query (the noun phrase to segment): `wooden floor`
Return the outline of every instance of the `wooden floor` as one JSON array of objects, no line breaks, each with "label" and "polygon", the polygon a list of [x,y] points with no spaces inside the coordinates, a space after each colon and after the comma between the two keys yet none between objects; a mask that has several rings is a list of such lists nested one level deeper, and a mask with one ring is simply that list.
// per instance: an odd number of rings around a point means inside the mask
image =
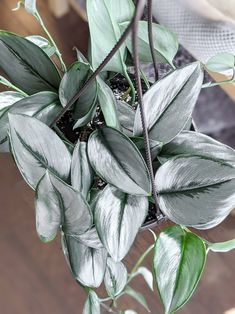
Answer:
[{"label": "wooden floor", "polygon": [[[0,155],[0,292],[0,314],[81,314],[85,295],[83,291],[73,280],[68,270],[60,250],[59,239],[50,244],[45,245],[38,240],[35,230],[33,198],[33,194],[23,181],[10,157],[6,155]],[[178,313],[185,314],[222,314],[233,308],[235,314],[235,251],[227,254],[210,254],[199,288],[189,303]],[[64,55],[67,63],[75,59],[72,49],[74,45],[85,52],[86,49],[87,27],[74,12],[57,21],[51,16],[46,7],[45,0],[40,0],[38,4],[40,10]],[[42,34],[38,26],[29,15],[19,12],[15,13],[10,10],[15,6],[16,0],[1,0],[0,13],[0,29],[5,29],[25,35],[32,34]],[[220,227],[203,233],[204,237],[212,241],[219,241],[235,238],[235,218],[230,217]],[[152,242],[152,235],[148,232],[143,232],[138,237],[132,251],[125,261],[129,269],[136,259]],[[143,293],[150,305],[151,313],[161,314],[162,310],[157,295],[150,292],[142,280],[137,280],[134,285],[136,289]],[[141,306],[137,305],[127,298],[122,298],[119,305],[124,309],[133,308],[140,314],[146,313]],[[145,263],[151,269],[151,262],[150,257]]]}]

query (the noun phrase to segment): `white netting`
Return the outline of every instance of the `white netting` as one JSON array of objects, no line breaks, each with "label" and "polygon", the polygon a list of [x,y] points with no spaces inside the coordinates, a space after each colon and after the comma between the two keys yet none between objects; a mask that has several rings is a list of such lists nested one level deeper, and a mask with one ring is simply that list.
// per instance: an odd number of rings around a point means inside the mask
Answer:
[{"label": "white netting", "polygon": [[[213,56],[218,53],[225,52],[235,53],[235,24],[227,21],[215,21],[198,13],[187,5],[187,1],[183,0],[154,0],[154,16],[160,24],[164,25],[176,33],[181,44],[196,58],[204,63]],[[224,2],[226,6],[226,1],[224,1]]]}]

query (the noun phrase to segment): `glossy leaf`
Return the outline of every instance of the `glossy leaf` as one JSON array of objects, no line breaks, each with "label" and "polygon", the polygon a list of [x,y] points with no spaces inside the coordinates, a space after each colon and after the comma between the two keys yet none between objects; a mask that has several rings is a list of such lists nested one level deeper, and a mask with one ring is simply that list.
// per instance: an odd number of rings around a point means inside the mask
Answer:
[{"label": "glossy leaf", "polygon": [[99,299],[97,295],[94,291],[90,290],[88,294],[87,299],[84,306],[82,314],[99,314],[101,313],[100,308],[100,303]]},{"label": "glossy leaf", "polygon": [[98,194],[94,207],[94,216],[96,228],[101,241],[115,262],[121,261],[127,254],[140,228],[144,221],[148,211],[148,201],[146,197],[139,197],[126,194],[119,190],[109,185],[108,184],[102,192]]},{"label": "glossy leaf", "polygon": [[150,310],[144,296],[140,293],[136,291],[129,286],[127,286],[125,290],[125,293],[130,296],[143,306],[149,313],[150,311]]},{"label": "glossy leaf", "polygon": [[105,249],[95,249],[83,244],[73,237],[66,236],[66,240],[65,245],[67,248],[67,254],[68,254],[67,258],[71,269],[75,279],[85,286],[92,287],[99,287],[103,280],[106,268],[107,252]]},{"label": "glossy leaf", "polygon": [[14,157],[17,165],[22,175],[28,184],[34,189],[35,189],[39,181],[45,173],[47,169],[60,178],[65,181],[69,180],[71,159],[71,155],[63,142],[49,127],[35,118],[30,117],[23,115],[13,114],[9,114],[10,132],[10,140]]},{"label": "glossy leaf", "polygon": [[208,246],[209,249],[214,252],[224,252],[222,253],[228,252],[235,249],[235,239],[231,240],[225,242],[215,243],[210,243]]},{"label": "glossy leaf", "polygon": [[36,45],[24,38],[8,32],[0,31],[0,67],[7,75],[12,83],[28,94],[33,94],[42,91],[51,91],[56,92],[58,89],[60,81],[60,76],[55,66],[48,56]]},{"label": "glossy leaf", "polygon": [[[119,1],[105,0],[102,1],[98,0],[87,0],[87,12],[89,28],[90,32],[91,44],[91,54],[92,66],[95,70],[99,66],[101,62],[111,50],[121,36],[121,31],[119,27],[117,18],[122,9],[122,7],[128,1],[124,0]],[[106,66],[103,70],[116,72],[120,73],[125,74],[126,68],[124,61],[125,48],[122,44],[122,46]],[[123,17],[123,13],[119,16]]]},{"label": "glossy leaf", "polygon": [[207,229],[215,226],[223,221],[235,206],[235,168],[219,162],[199,157],[181,157],[169,161],[160,167],[156,174],[156,184],[157,188],[159,205],[163,213],[171,220],[180,225],[192,226],[199,229]]},{"label": "glossy leaf", "polygon": [[107,126],[113,127],[120,130],[120,125],[118,117],[117,108],[117,102],[112,90],[110,88],[101,78],[98,78],[98,100]]},{"label": "glossy leaf", "polygon": [[221,72],[228,71],[234,69],[235,65],[235,55],[230,53],[224,52],[222,53],[220,53],[214,56],[207,61],[206,66],[210,71],[215,72]]},{"label": "glossy leaf", "polygon": [[117,108],[118,117],[122,128],[122,132],[126,135],[128,136],[132,136],[133,134],[134,123],[135,117],[135,109],[131,106],[126,103],[127,102],[122,101],[118,101]]},{"label": "glossy leaf", "polygon": [[[189,119],[190,119],[202,85],[203,77],[203,73],[199,63],[192,63],[192,64],[176,70],[154,84],[144,95],[144,107],[149,134],[150,138],[159,142],[166,143],[170,142],[173,138],[183,130]],[[140,136],[143,134],[139,107],[136,113],[134,128],[134,136]]]},{"label": "glossy leaf", "polygon": [[179,226],[174,226],[166,229],[161,232],[156,241],[154,251],[153,265],[157,286],[166,314],[170,314],[175,312],[185,304],[191,296],[195,289],[201,277],[206,259],[206,249],[202,240],[197,236],[191,232],[187,232]]},{"label": "glossy leaf", "polygon": [[35,203],[36,209],[36,222],[38,235],[42,241],[47,242],[53,239],[56,235],[61,224],[63,229],[66,234],[79,235],[87,231],[92,226],[92,218],[90,208],[88,204],[84,199],[80,193],[62,181],[47,172],[40,181],[36,189]]},{"label": "glossy leaf", "polygon": [[[176,35],[165,27],[155,23],[153,23],[153,34],[154,50],[156,57],[157,62],[164,63],[168,63],[172,65],[173,60],[178,50],[178,43]],[[146,21],[140,21],[138,25],[138,50],[140,61],[143,63],[147,63],[152,62],[152,58],[149,46],[148,31],[148,25]],[[126,42],[129,51],[132,53],[132,47],[131,36],[129,36]],[[128,27],[129,22],[125,22],[120,24],[121,30],[123,31]]]},{"label": "glossy leaf", "polygon": [[[83,86],[92,73],[90,65],[86,63],[80,62],[74,62],[65,74],[61,82],[59,90],[59,95],[61,103],[65,108],[67,104]],[[75,119],[79,119],[87,115],[90,110],[93,106],[96,101],[97,95],[97,83],[95,79],[89,87],[79,98],[75,105],[74,111]]]},{"label": "glossy leaf", "polygon": [[112,258],[108,258],[107,261],[106,271],[104,279],[104,282],[106,290],[109,296],[113,299],[121,293],[125,287],[127,283],[127,270],[123,263],[119,262],[115,262]]},{"label": "glossy leaf", "polygon": [[126,193],[138,195],[150,195],[151,191],[151,185],[148,170],[144,160],[135,145],[130,140],[130,139],[120,132],[110,127],[106,127],[92,133],[88,142],[88,154],[91,165],[98,175],[105,181],[115,186]]},{"label": "glossy leaf", "polygon": [[136,272],[132,274],[132,278],[133,278],[139,275],[143,276],[144,279],[151,290],[153,290],[153,276],[151,272],[145,267],[139,267]]},{"label": "glossy leaf", "polygon": [[42,49],[49,57],[53,56],[56,52],[56,48],[52,46],[51,45],[47,39],[41,36],[37,35],[30,35],[32,36],[27,36],[26,39],[33,43]]},{"label": "glossy leaf", "polygon": [[178,156],[186,156],[184,157],[196,156],[203,157],[224,163],[235,167],[235,152],[232,148],[217,141],[206,135],[202,134],[198,132],[188,131],[184,131],[174,138],[175,139],[166,145],[164,145],[160,155],[159,160],[163,163],[169,160]]},{"label": "glossy leaf", "polygon": [[86,198],[92,183],[93,179],[93,171],[89,163],[89,162],[87,154],[87,146],[86,142],[82,142],[78,140],[78,141],[75,147],[72,158],[71,171],[71,179],[72,185],[76,190],[80,191],[85,198]]}]

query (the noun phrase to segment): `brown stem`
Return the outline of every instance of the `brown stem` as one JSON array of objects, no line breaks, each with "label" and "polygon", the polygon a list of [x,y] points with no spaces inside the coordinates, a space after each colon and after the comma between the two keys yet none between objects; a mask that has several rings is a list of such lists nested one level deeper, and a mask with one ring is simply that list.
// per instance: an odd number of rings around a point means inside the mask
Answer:
[{"label": "brown stem", "polygon": [[148,12],[148,33],[150,49],[153,63],[155,75],[155,79],[157,82],[159,75],[158,77],[158,73],[156,57],[154,50],[153,33],[153,22],[152,5],[152,0],[148,0],[147,2]]}]

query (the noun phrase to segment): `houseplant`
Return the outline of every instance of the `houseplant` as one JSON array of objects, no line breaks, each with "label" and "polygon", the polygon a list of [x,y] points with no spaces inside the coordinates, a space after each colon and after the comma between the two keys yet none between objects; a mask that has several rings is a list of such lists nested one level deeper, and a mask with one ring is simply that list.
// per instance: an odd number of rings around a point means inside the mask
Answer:
[{"label": "houseplant", "polygon": [[[78,61],[67,68],[57,47],[45,26],[37,10],[35,1],[19,1],[21,5],[39,21],[49,39],[36,36],[25,38],[4,31],[0,32],[0,66],[10,80],[1,77],[1,82],[15,91],[1,93],[1,152],[10,151],[24,179],[35,191],[36,227],[40,239],[45,242],[51,241],[59,232],[65,258],[73,276],[87,292],[87,299],[83,313],[100,313],[101,306],[116,314],[116,300],[124,294],[137,297],[147,309],[147,304],[129,285],[135,276],[141,273],[152,289],[152,273],[140,266],[145,256],[154,249],[153,274],[166,313],[174,313],[190,298],[200,278],[209,251],[228,251],[235,245],[233,240],[226,243],[212,244],[192,233],[188,228],[205,229],[218,225],[234,207],[234,150],[200,133],[189,131],[193,109],[201,88],[212,86],[218,83],[203,84],[203,66],[197,62],[178,69],[174,68],[173,59],[177,49],[176,37],[164,28],[151,22],[151,1],[148,1],[148,22],[140,21],[146,1],[138,1],[135,7],[131,1],[123,0],[117,3],[110,0],[87,0],[87,9],[91,38],[89,61],[78,51]],[[122,260],[128,252],[138,231],[145,224],[148,213],[152,213],[152,207],[155,211],[154,221],[159,225],[165,217],[177,224],[158,233],[152,246],[146,250],[128,275]],[[212,69],[234,68],[234,56],[225,54],[214,57],[207,65]],[[153,59],[157,83],[151,86],[144,74],[139,72],[139,62],[149,62]],[[173,68],[167,76],[159,80],[156,62],[167,62]],[[117,81],[117,72],[130,86],[123,93],[111,84]],[[99,298],[94,290],[104,281],[108,296],[104,299]],[[136,85],[128,71],[128,65],[134,65]],[[57,56],[62,66],[59,71],[51,59]],[[147,92],[142,97],[142,86],[146,85]],[[71,123],[76,130],[71,130]]]}]

